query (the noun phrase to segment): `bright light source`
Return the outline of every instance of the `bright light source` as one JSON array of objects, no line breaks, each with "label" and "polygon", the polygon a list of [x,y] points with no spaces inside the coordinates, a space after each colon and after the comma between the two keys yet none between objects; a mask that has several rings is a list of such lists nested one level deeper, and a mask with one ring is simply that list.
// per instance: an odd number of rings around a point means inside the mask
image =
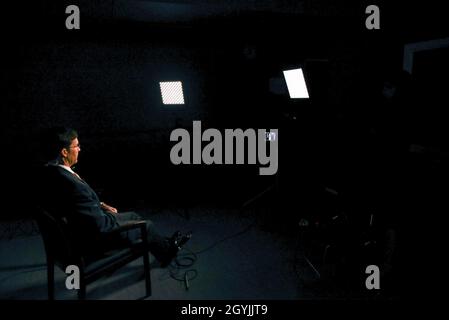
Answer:
[{"label": "bright light source", "polygon": [[160,86],[163,104],[184,104],[184,98],[182,86],[182,82],[180,81],[172,81],[170,82],[160,82]]},{"label": "bright light source", "polygon": [[301,68],[297,69],[283,71],[288,90],[289,92],[290,98],[309,98],[309,96],[302,69]]}]

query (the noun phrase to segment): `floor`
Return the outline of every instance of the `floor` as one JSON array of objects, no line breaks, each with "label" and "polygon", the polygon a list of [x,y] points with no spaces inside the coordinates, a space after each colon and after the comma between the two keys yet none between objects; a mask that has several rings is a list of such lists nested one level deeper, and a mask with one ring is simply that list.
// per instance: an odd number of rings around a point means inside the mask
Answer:
[{"label": "floor", "polygon": [[[318,269],[303,255],[298,235],[294,226],[285,232],[271,228],[264,217],[267,213],[260,210],[251,209],[243,210],[218,208],[198,205],[187,210],[176,208],[138,208],[134,210],[141,215],[153,221],[162,234],[171,235],[175,230],[192,231],[194,236],[180,253],[177,261],[167,268],[161,268],[151,256],[152,296],[146,299],[153,300],[270,300],[361,299],[377,299],[379,294],[365,289],[359,290],[365,284],[362,278],[356,290],[334,280],[331,275],[335,272],[331,264]],[[38,300],[47,299],[45,254],[41,237],[35,224],[30,220],[4,222],[0,226],[0,300]],[[109,276],[103,278],[88,286],[87,299],[94,300],[132,300],[141,299],[144,295],[144,287],[142,262],[137,260]],[[57,269],[56,278],[56,300],[74,300],[77,296],[75,290],[65,289],[66,274]]]}]

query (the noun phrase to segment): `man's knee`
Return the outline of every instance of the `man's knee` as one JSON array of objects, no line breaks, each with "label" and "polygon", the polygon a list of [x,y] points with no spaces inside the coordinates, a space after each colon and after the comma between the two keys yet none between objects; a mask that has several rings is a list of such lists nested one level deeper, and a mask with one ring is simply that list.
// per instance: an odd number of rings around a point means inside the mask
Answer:
[{"label": "man's knee", "polygon": [[146,222],[146,228],[149,235],[154,234],[155,230],[155,226],[153,222],[150,220],[145,220]]}]

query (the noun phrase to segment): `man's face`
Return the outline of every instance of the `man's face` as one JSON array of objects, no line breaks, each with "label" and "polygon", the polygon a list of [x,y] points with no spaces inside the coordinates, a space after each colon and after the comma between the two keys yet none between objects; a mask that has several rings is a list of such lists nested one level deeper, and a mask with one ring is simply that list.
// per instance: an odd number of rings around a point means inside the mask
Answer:
[{"label": "man's face", "polygon": [[76,138],[72,140],[71,144],[68,148],[64,148],[63,152],[64,160],[65,164],[71,167],[72,166],[76,164],[78,160],[78,155],[80,151],[80,146],[79,142],[77,138]]}]

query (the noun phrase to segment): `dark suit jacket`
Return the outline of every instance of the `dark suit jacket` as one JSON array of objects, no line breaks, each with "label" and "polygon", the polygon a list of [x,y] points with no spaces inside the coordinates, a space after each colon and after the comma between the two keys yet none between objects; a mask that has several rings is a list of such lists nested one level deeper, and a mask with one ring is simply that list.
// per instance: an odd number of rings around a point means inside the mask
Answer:
[{"label": "dark suit jacket", "polygon": [[93,245],[92,241],[98,240],[102,232],[107,232],[118,226],[116,217],[112,214],[102,210],[98,196],[92,188],[85,182],[81,180],[70,172],[58,166],[49,165],[44,167],[40,176],[37,188],[39,188],[39,201],[44,208],[52,214],[59,217],[66,217],[72,233],[76,235],[82,247]]}]

